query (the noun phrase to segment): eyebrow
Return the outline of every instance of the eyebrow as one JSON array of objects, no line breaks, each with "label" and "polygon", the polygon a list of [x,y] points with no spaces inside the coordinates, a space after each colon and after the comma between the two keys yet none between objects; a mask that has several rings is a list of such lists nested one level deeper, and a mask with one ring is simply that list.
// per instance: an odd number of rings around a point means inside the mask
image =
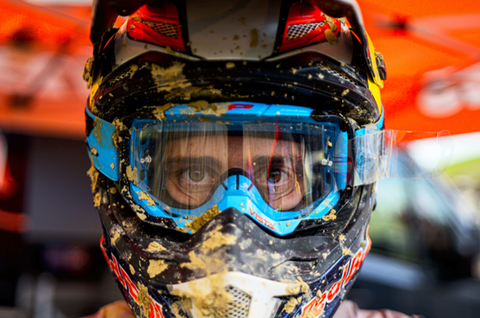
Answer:
[{"label": "eyebrow", "polygon": [[212,163],[213,165],[218,166],[222,166],[222,165],[221,161],[211,156],[203,156],[199,157],[182,157],[170,158],[164,161],[162,165],[183,164],[183,165],[200,164],[206,162]]}]

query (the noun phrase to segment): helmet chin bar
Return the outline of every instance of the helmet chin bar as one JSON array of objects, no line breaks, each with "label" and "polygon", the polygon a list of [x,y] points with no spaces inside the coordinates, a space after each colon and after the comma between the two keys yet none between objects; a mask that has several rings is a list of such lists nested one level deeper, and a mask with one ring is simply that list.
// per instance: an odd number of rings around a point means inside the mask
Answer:
[{"label": "helmet chin bar", "polygon": [[118,246],[108,246],[110,239],[101,240],[104,255],[124,295],[137,317],[163,317],[206,318],[219,317],[254,318],[284,317],[289,318],[304,317],[311,312],[316,318],[322,315],[331,318],[355,280],[370,246],[370,241],[366,233],[366,225],[357,234],[349,248],[340,245],[343,251],[343,257],[333,259],[329,257],[324,260],[329,267],[315,279],[305,282],[298,276],[296,282],[283,282],[266,279],[250,274],[226,270],[178,284],[162,284],[154,279],[148,280],[145,275],[139,273],[133,262],[125,257]]},{"label": "helmet chin bar", "polygon": [[[360,200],[365,203],[360,205],[352,199],[350,218],[354,221],[346,225],[338,239],[333,239],[331,235],[323,236],[321,227],[317,232],[284,239],[275,237],[256,226],[254,220],[233,209],[228,209],[210,220],[193,236],[141,222],[122,199],[119,193],[106,193],[99,210],[105,232],[101,243],[104,255],[124,295],[137,317],[218,317],[231,317],[227,311],[243,310],[243,318],[256,317],[279,317],[292,318],[298,315],[302,317],[311,312],[316,316],[331,317],[354,281],[370,245],[366,230],[373,200],[370,196],[373,185],[358,189]],[[206,241],[219,232],[236,237],[236,242],[207,251],[201,251]],[[223,299],[226,305],[215,311],[216,316],[205,311],[204,304],[217,303]],[[151,265],[157,263],[169,265],[159,274],[151,274]],[[192,253],[204,261],[205,268],[193,266]],[[148,249],[152,242],[160,243],[165,249],[155,251]],[[103,178],[107,183],[100,182],[102,188],[110,189],[112,184]]]}]

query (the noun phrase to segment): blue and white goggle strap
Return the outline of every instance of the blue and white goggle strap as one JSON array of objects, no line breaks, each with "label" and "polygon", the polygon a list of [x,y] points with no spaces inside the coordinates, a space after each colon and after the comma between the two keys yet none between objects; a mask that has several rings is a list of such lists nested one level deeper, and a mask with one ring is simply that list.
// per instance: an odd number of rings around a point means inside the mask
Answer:
[{"label": "blue and white goggle strap", "polygon": [[[355,132],[355,138],[348,141],[355,150],[355,158],[353,170],[352,185],[355,186],[370,184],[382,179],[393,178],[430,179],[443,173],[451,160],[453,155],[453,143],[448,131],[432,132],[407,131],[387,129],[383,129],[384,118],[382,114],[381,119],[375,124],[365,126]],[[423,162],[421,169],[415,160],[423,158],[413,158],[406,161],[401,149],[408,149],[412,140],[422,140],[432,150],[428,155],[428,162]]]},{"label": "blue and white goggle strap", "polygon": [[97,170],[111,180],[117,182],[120,180],[119,157],[119,151],[114,142],[114,137],[117,133],[117,129],[116,126],[92,114],[87,106],[85,112],[86,113],[87,127],[91,126],[93,127],[87,136],[86,141],[88,149],[88,154],[92,163]]}]

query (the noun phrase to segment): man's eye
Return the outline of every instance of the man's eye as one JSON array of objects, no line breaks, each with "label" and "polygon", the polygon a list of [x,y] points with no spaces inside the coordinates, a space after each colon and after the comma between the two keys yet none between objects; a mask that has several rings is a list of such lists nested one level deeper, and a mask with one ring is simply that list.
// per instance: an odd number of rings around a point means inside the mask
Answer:
[{"label": "man's eye", "polygon": [[268,175],[268,182],[271,183],[277,183],[281,181],[283,176],[282,171],[280,170],[276,170],[274,171],[270,171]]},{"label": "man's eye", "polygon": [[189,169],[189,177],[192,181],[197,182],[199,182],[203,180],[205,176],[205,172],[204,169],[193,168],[195,169]]}]

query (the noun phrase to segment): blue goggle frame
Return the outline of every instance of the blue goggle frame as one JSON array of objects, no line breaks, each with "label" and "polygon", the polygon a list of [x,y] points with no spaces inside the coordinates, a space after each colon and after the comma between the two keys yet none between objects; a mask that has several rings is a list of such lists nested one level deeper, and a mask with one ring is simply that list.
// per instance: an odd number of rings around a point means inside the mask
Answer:
[{"label": "blue goggle frame", "polygon": [[[189,211],[169,207],[157,202],[151,205],[151,201],[139,197],[144,191],[131,181],[127,187],[121,185],[122,189],[127,191],[132,198],[124,198],[130,202],[133,209],[140,213],[145,212],[147,220],[158,218],[165,218],[174,222],[176,227],[188,233],[192,232],[188,225],[192,222],[192,218],[201,215],[216,204],[220,211],[230,207],[235,207],[241,212],[250,216],[258,223],[279,235],[285,235],[293,233],[299,224],[305,220],[320,219],[328,214],[339,202],[341,194],[348,184],[357,185],[375,182],[378,178],[378,172],[374,178],[370,172],[378,170],[378,151],[379,147],[377,135],[383,124],[383,119],[378,123],[355,131],[349,138],[347,132],[339,132],[337,152],[335,156],[335,179],[337,191],[333,191],[324,198],[313,203],[309,214],[303,215],[297,211],[279,212],[275,210],[262,200],[253,201],[245,197],[242,191],[231,186],[235,180],[228,178],[226,182],[227,188],[219,187],[215,192],[211,199],[202,206]],[[232,102],[228,103],[217,103],[217,113],[209,109],[199,111],[194,107],[183,104],[173,106],[163,113],[165,121],[189,121],[194,116],[215,121],[220,119],[232,123],[238,122],[240,117],[242,121],[259,119],[274,121],[280,119],[292,122],[319,124],[314,118],[313,114],[314,110],[310,108],[290,105],[273,105],[247,102]],[[119,132],[116,126],[92,114],[87,108],[86,113],[94,122],[94,127],[87,137],[90,159],[97,170],[111,180],[117,182],[121,181],[120,168],[120,154],[119,147],[115,141]],[[356,147],[351,143],[356,139],[364,140],[369,137],[377,142],[366,146]],[[129,158],[124,158],[132,167],[134,163],[130,152]],[[248,185],[250,181],[245,177],[241,176],[243,184]],[[130,142],[135,139],[135,130],[133,129]],[[349,158],[349,150],[356,149],[355,153],[350,154],[353,158]],[[353,177],[348,180],[348,173]],[[254,197],[261,197],[257,192]],[[219,117],[218,109],[222,110]],[[349,166],[349,160],[353,167]]]}]

